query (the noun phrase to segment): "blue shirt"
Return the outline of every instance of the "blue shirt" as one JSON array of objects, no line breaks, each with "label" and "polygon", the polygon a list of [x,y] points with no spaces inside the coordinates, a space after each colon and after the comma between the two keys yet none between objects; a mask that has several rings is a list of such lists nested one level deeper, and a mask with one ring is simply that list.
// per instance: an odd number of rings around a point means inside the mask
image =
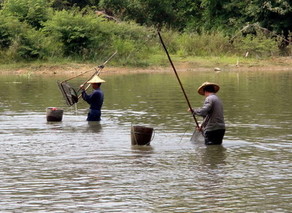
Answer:
[{"label": "blue shirt", "polygon": [[92,93],[88,95],[85,90],[82,92],[82,96],[83,100],[85,100],[89,105],[90,103],[90,109],[94,110],[98,110],[100,111],[103,104],[104,99],[104,95],[102,91],[101,91],[100,88],[96,89],[92,92]]}]

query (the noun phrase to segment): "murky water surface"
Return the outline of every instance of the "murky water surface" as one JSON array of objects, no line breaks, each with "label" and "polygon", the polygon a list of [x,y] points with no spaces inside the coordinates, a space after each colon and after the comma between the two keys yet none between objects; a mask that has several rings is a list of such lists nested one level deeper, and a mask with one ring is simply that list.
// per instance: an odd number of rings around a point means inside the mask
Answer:
[{"label": "murky water surface", "polygon": [[[87,104],[81,101],[76,108],[66,106],[55,82],[61,78],[28,76],[0,76],[0,212],[194,212],[291,212],[292,190],[291,157],[292,129],[292,71],[274,73],[256,72],[183,72],[180,76],[194,108],[202,105],[203,97],[196,94],[197,87],[204,81],[218,82],[222,88],[218,94],[224,103],[227,129],[223,145],[206,147],[203,143],[190,143],[194,123],[174,75],[171,71],[167,73],[102,75],[107,82],[101,86],[106,95],[100,125],[90,125],[86,122]],[[131,146],[130,131],[132,125],[140,125],[154,127],[155,135],[150,147],[141,147]],[[62,107],[64,111],[63,121],[55,123],[46,122],[46,107]],[[85,79],[75,79],[71,82],[76,87]]]}]

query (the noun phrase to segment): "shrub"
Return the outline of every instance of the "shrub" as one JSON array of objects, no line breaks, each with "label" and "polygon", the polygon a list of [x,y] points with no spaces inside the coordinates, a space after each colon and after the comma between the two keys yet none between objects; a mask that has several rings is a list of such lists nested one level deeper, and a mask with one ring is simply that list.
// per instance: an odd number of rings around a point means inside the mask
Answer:
[{"label": "shrub", "polygon": [[119,52],[115,58],[120,64],[125,65],[136,65],[143,66],[148,64],[147,60],[148,60],[152,53],[156,51],[155,49],[157,46],[157,41],[156,32],[151,28],[146,28],[138,25],[134,23],[129,23],[123,22],[119,23],[111,22],[102,22],[101,27],[102,31],[106,32],[111,37],[110,41],[111,41],[107,47],[106,51],[113,51],[117,50]]},{"label": "shrub", "polygon": [[13,39],[13,35],[11,31],[11,23],[13,19],[10,19],[10,16],[9,18],[4,16],[5,15],[0,14],[0,21],[1,19],[0,26],[0,49],[8,48],[11,44]]},{"label": "shrub", "polygon": [[257,33],[257,35],[248,34],[248,35],[244,37],[244,36],[237,38],[234,42],[234,46],[237,52],[241,53],[242,55],[248,52],[252,57],[264,57],[275,56],[279,55],[278,41],[274,38],[267,38],[264,34],[260,33]]},{"label": "shrub", "polygon": [[34,29],[29,25],[25,23],[21,23],[19,20],[12,16],[6,16],[0,13],[0,19],[2,20],[0,23],[0,42],[1,58],[3,59],[6,57],[5,63],[12,59],[17,61],[22,60],[45,59],[49,57],[59,53],[61,49],[56,49],[58,42],[54,41],[51,36],[47,36],[41,31]]},{"label": "shrub", "polygon": [[3,14],[16,17],[20,22],[25,22],[29,24],[33,27],[37,29],[41,28],[43,22],[47,21],[49,18],[51,11],[49,4],[47,0],[8,0],[3,2]]},{"label": "shrub", "polygon": [[218,32],[197,34],[199,33],[181,33],[169,31],[163,33],[164,41],[170,53],[185,57],[188,56],[216,56],[228,53],[232,50],[232,46],[228,43],[228,38],[223,35],[223,33]]},{"label": "shrub", "polygon": [[81,56],[85,59],[89,59],[95,56],[97,52],[101,51],[109,42],[109,36],[104,32],[100,30],[100,24],[101,20],[94,15],[88,14],[83,16],[79,13],[76,13],[72,11],[57,11],[53,16],[51,20],[47,21],[44,25],[44,32],[49,35],[53,36],[57,40],[59,40],[63,47],[65,56]]}]

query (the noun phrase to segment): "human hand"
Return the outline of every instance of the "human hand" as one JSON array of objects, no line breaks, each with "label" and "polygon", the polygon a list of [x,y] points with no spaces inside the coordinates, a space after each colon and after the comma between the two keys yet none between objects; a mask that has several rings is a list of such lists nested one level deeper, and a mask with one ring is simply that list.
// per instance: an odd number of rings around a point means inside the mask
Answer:
[{"label": "human hand", "polygon": [[83,84],[81,84],[80,87],[80,89],[85,90],[85,88]]},{"label": "human hand", "polygon": [[197,125],[196,130],[202,132],[203,131],[202,127],[198,126]]}]

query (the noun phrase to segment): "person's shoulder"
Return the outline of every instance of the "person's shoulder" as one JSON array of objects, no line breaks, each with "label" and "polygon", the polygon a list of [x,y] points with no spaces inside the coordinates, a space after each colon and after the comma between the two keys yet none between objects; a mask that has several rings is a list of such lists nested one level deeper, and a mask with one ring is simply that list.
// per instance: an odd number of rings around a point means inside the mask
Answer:
[{"label": "person's shoulder", "polygon": [[102,89],[98,88],[93,91],[95,92],[101,92],[101,90]]},{"label": "person's shoulder", "polygon": [[97,89],[93,91],[93,95],[94,94],[98,95],[103,94],[102,90],[98,89]]},{"label": "person's shoulder", "polygon": [[218,96],[215,94],[213,94],[209,96],[210,98],[214,99],[218,99]]},{"label": "person's shoulder", "polygon": [[206,96],[206,100],[210,101],[211,102],[219,99],[217,95],[216,94],[213,94],[209,95],[207,98]]}]

